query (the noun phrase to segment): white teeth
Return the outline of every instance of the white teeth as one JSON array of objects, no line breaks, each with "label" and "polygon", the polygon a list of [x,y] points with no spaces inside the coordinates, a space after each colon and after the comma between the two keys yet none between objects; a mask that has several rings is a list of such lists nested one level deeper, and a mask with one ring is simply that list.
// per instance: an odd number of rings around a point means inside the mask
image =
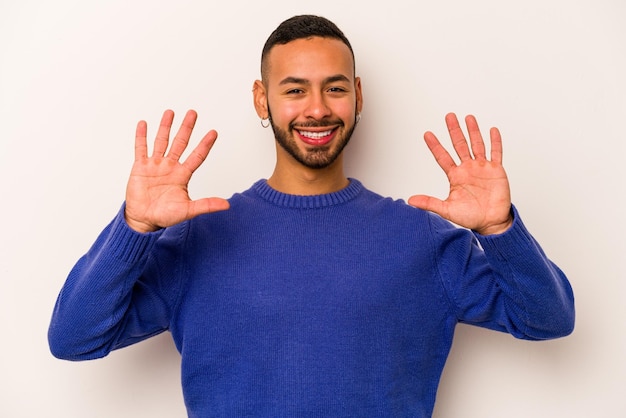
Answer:
[{"label": "white teeth", "polygon": [[319,139],[326,136],[330,135],[332,133],[332,129],[327,131],[319,132],[299,131],[300,134],[308,138],[315,139]]}]

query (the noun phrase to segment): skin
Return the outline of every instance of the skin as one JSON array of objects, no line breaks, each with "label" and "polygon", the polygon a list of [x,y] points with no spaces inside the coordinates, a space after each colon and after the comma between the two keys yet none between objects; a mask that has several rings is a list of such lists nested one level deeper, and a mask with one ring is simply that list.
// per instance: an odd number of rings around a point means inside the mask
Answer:
[{"label": "skin", "polygon": [[[270,116],[277,139],[275,168],[267,183],[277,190],[289,194],[312,195],[333,192],[343,188],[349,184],[343,168],[343,147],[349,138],[363,104],[361,81],[354,73],[352,56],[347,46],[337,40],[314,37],[276,46],[270,51],[266,79],[254,81],[253,100],[258,116],[265,119]],[[135,158],[127,188],[125,215],[128,225],[134,230],[144,233],[171,226],[199,215],[229,209],[226,199],[216,197],[191,200],[188,193],[188,183],[195,170],[205,161],[217,137],[214,129],[207,133],[185,161],[179,161],[187,146],[197,118],[195,110],[188,111],[172,142],[170,136],[174,113],[168,109],[163,115],[156,137],[152,155],[147,154],[146,121],[140,121],[136,127]],[[490,130],[491,151],[488,159],[482,135],[475,118],[469,114],[465,119],[469,142],[465,136],[456,116],[450,112],[445,119],[453,147],[459,159],[458,165],[432,132],[423,134],[426,144],[450,182],[449,196],[444,200],[422,195],[414,195],[407,201],[412,206],[434,212],[456,224],[485,235],[504,233],[512,224],[509,182],[502,164],[502,139],[497,127]],[[322,146],[302,137],[303,133],[329,131],[333,133]]]},{"label": "skin", "polygon": [[[361,111],[363,102],[360,79],[354,75],[352,56],[347,46],[339,40],[316,37],[308,39],[299,39],[284,45],[276,45],[268,55],[269,70],[265,81],[256,80],[253,86],[253,96],[255,108],[259,117],[266,118],[270,115],[277,141],[276,145],[277,161],[273,174],[268,180],[268,184],[279,191],[292,194],[308,195],[334,192],[345,187],[349,183],[343,171],[343,149],[355,125],[356,113]],[[321,132],[333,129],[331,141],[323,147],[308,144],[300,138],[303,132]],[[318,162],[325,159],[332,162],[320,169],[309,166],[302,161]],[[291,154],[286,148],[292,149]]]},{"label": "skin", "polygon": [[491,160],[487,159],[485,145],[475,117],[469,114],[465,119],[470,141],[469,146],[455,114],[449,112],[445,119],[453,146],[460,160],[458,165],[432,132],[425,132],[424,139],[431,152],[449,180],[450,188],[448,198],[443,200],[423,195],[414,195],[407,201],[410,205],[436,213],[456,224],[475,231],[482,235],[500,234],[506,231],[512,224],[510,188],[507,176],[502,164],[502,140],[498,128],[490,128],[491,150],[490,155]]},{"label": "skin", "polygon": [[170,141],[170,133],[174,115],[174,111],[166,110],[163,115],[157,132],[152,155],[147,155],[147,125],[145,121],[140,121],[137,126],[135,144],[135,158],[127,186],[126,195],[125,218],[129,226],[136,231],[143,233],[150,232],[173,225],[202,214],[229,209],[229,203],[223,198],[205,198],[197,200],[191,200],[188,193],[188,184],[193,173],[205,160],[217,137],[217,131],[211,130],[206,134],[184,162],[180,162],[181,155],[186,149],[197,118],[197,113],[192,110],[188,111],[167,152]]}]

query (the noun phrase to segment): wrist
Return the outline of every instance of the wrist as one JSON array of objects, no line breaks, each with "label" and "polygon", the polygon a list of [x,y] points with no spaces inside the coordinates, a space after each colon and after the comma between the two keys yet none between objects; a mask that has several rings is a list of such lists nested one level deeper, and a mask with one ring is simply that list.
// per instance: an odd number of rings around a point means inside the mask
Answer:
[{"label": "wrist", "polygon": [[128,216],[127,212],[125,212],[124,217],[127,224],[130,228],[136,232],[141,233],[147,233],[154,232],[160,229],[159,227],[143,222],[134,220]]},{"label": "wrist", "polygon": [[510,212],[508,218],[503,222],[485,227],[486,228],[476,229],[475,232],[482,236],[490,235],[496,235],[501,234],[509,230],[509,229],[513,224],[513,216]]}]

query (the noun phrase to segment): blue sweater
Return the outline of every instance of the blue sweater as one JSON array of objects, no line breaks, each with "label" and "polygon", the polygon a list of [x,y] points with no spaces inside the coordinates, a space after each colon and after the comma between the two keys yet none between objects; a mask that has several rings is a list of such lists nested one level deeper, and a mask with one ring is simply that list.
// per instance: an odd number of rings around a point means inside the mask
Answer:
[{"label": "blue sweater", "polygon": [[377,416],[427,417],[432,414],[438,383],[451,346],[455,324],[462,322],[506,332],[522,339],[539,340],[569,335],[574,323],[573,293],[565,276],[547,257],[524,227],[514,207],[514,226],[502,235],[482,237],[455,226],[437,216],[371,192],[353,179],[348,187],[336,193],[314,196],[285,195],[272,189],[263,180],[230,199],[231,210],[203,216],[154,233],[140,234],[129,229],[121,211],[72,270],[59,296],[49,330],[49,344],[54,356],[71,360],[99,359],[114,350],[169,330],[182,357],[182,385],[189,417],[292,417]]}]

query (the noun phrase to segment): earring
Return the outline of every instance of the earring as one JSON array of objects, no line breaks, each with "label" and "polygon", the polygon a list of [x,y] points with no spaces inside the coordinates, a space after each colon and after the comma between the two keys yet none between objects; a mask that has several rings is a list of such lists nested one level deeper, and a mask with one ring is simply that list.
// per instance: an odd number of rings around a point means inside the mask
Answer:
[{"label": "earring", "polygon": [[361,119],[361,113],[357,113],[355,123],[355,125],[359,123]]},{"label": "earring", "polygon": [[263,128],[267,128],[271,125],[270,124],[269,118],[265,118],[261,119],[261,125]]}]

